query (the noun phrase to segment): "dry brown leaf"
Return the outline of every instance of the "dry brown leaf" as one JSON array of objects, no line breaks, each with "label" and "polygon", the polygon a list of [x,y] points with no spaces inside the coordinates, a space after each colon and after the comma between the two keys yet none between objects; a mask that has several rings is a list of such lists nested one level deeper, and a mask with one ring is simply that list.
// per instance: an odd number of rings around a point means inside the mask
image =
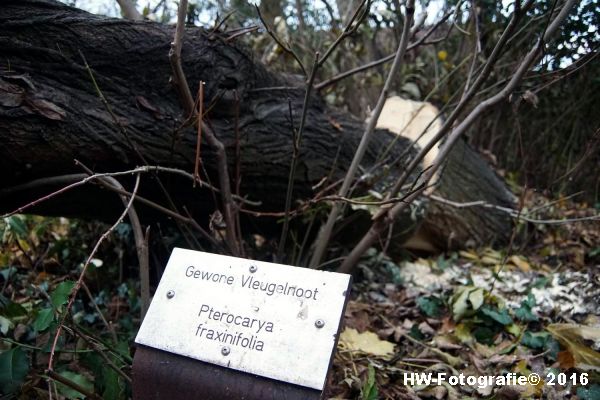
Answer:
[{"label": "dry brown leaf", "polygon": [[566,370],[570,369],[574,367],[575,367],[575,360],[572,354],[567,350],[565,351],[558,352],[557,359],[561,369]]},{"label": "dry brown leaf", "polygon": [[585,344],[583,340],[589,340],[596,341],[600,340],[600,328],[596,328],[583,325],[558,323],[549,325],[546,329],[564,346],[569,350],[575,362],[576,367],[585,370],[593,370],[600,371],[600,353],[594,350]]},{"label": "dry brown leaf", "polygon": [[0,79],[0,105],[6,107],[16,107],[20,105],[23,101],[25,97],[25,90],[17,85],[6,82]]},{"label": "dry brown leaf", "polygon": [[31,99],[31,98],[26,100],[30,108],[32,109],[38,114],[52,120],[63,120],[66,116],[65,110],[55,104],[43,99]]},{"label": "dry brown leaf", "polygon": [[514,255],[510,257],[510,261],[523,272],[529,272],[531,271],[531,267],[529,263],[522,257],[515,255]]},{"label": "dry brown leaf", "polygon": [[360,334],[356,329],[347,328],[340,334],[340,343],[345,350],[357,351],[386,358],[394,354],[394,344],[390,342],[380,339],[375,333],[367,331]]}]

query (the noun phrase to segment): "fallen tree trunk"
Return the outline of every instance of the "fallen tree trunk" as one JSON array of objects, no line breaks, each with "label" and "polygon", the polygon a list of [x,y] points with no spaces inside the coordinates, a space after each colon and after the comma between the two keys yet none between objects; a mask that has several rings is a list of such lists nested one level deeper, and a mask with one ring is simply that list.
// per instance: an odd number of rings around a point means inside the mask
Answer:
[{"label": "fallen tree trunk", "polygon": [[[48,0],[13,0],[4,2],[0,12],[0,51],[4,57],[0,70],[0,143],[0,212],[5,213],[65,184],[58,177],[82,172],[75,159],[97,172],[128,170],[140,165],[159,165],[193,172],[197,134],[182,112],[177,95],[169,80],[171,70],[167,56],[173,35],[173,27],[147,21],[129,21],[100,17]],[[232,176],[238,161],[240,165],[240,195],[261,203],[258,211],[283,211],[293,143],[293,125],[297,130],[302,110],[303,89],[281,88],[302,85],[292,78],[270,72],[254,59],[250,51],[223,33],[188,27],[182,53],[184,70],[192,86],[205,81],[205,104],[210,110],[206,119],[226,148]],[[293,194],[295,200],[311,199],[320,188],[312,188],[328,176],[330,183],[341,177],[351,160],[363,130],[363,122],[348,114],[328,107],[318,96],[312,96],[310,103]],[[174,204],[179,211],[186,209],[203,225],[217,204],[212,193],[192,187],[192,182],[180,177],[155,173],[144,177],[138,194],[162,204]],[[111,220],[123,210],[119,198],[113,193],[93,186],[83,186],[34,207],[30,212]],[[369,147],[363,163],[365,171],[377,164],[377,170],[391,171],[388,180],[399,173],[406,162],[406,157],[400,157],[411,143],[408,139],[397,140],[382,165],[378,157],[394,138],[392,133],[381,130]],[[203,143],[201,157],[208,179],[218,183],[214,150]],[[156,220],[158,214],[142,206],[138,212],[146,223]],[[275,219],[252,220],[252,227],[275,226]],[[468,170],[469,178],[476,187],[482,171]],[[156,183],[159,178],[172,199],[167,199]],[[505,221],[500,221],[504,233],[510,230]],[[462,219],[456,212],[452,218]]]}]

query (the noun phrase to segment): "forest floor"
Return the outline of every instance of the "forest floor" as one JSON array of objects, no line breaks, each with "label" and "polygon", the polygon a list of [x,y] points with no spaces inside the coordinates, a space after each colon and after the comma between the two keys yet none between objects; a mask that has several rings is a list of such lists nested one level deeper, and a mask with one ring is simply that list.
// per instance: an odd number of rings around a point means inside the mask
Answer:
[{"label": "forest floor", "polygon": [[[578,398],[583,400],[600,399],[600,224],[598,220],[563,224],[523,225],[519,243],[502,249],[488,248],[451,253],[429,258],[419,258],[397,263],[376,252],[361,265],[363,281],[354,285],[354,295],[346,310],[345,327],[334,363],[331,395],[337,398],[384,399],[457,399],[478,398],[501,399],[539,398],[556,399]],[[545,220],[575,219],[598,214],[598,209],[564,200],[552,202],[538,195],[528,195],[525,207],[530,209],[544,205]],[[480,380],[467,383],[467,377],[507,376],[531,378],[525,383],[496,381],[492,385]],[[439,384],[425,381],[429,372],[433,379],[444,373],[445,382]],[[466,384],[457,384],[449,378],[462,376]]]},{"label": "forest floor", "polygon": [[[515,399],[540,398],[555,399],[578,398],[584,400],[600,399],[600,221],[587,221],[564,224],[518,224],[514,242],[507,247],[465,250],[424,258],[408,255],[404,261],[394,261],[373,249],[364,259],[344,316],[345,324],[329,379],[326,399]],[[68,296],[88,254],[106,227],[95,223],[65,219],[17,215],[0,222],[0,391],[8,398],[48,398],[48,357],[57,323],[63,315]],[[63,380],[52,387],[56,398],[90,398],[120,399],[129,397],[133,340],[139,326],[139,286],[131,256],[132,240],[129,225],[122,224],[101,248],[86,274],[85,285],[78,295],[59,341],[53,378]],[[548,221],[580,218],[598,215],[599,204],[594,207],[562,198],[553,202],[535,193],[525,197],[525,209],[541,208],[538,214]],[[484,376],[503,376],[507,381],[482,382]],[[433,378],[444,376],[445,382],[426,382],[429,372]],[[516,384],[519,377],[526,379],[525,384]]]}]

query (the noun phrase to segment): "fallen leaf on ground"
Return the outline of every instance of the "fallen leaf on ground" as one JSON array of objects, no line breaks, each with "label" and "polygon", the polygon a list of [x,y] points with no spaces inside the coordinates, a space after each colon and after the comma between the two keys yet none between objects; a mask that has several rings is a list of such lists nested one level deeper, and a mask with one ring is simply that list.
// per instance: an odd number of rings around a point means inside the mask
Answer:
[{"label": "fallen leaf on ground", "polygon": [[394,344],[390,342],[380,339],[375,333],[367,331],[360,333],[355,329],[351,328],[346,328],[341,334],[340,339],[340,343],[345,350],[358,351],[372,355],[384,357],[393,355],[394,351]]},{"label": "fallen leaf on ground", "polygon": [[568,349],[572,356],[577,367],[584,370],[593,370],[600,371],[600,353],[594,350],[585,344],[583,340],[600,341],[600,328],[596,328],[583,325],[571,324],[563,324],[559,323],[549,325],[546,329],[564,346]]}]

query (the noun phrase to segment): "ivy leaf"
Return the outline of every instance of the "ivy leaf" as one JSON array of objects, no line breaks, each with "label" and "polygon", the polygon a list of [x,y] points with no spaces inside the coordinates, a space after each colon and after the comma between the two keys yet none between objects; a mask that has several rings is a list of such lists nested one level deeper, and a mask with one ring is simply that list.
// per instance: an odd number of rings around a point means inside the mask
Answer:
[{"label": "ivy leaf", "polygon": [[17,238],[23,238],[27,237],[27,227],[25,223],[21,217],[17,215],[6,218],[5,220],[10,228],[10,230],[14,233]]},{"label": "ivy leaf", "polygon": [[50,326],[54,319],[54,312],[52,308],[46,308],[39,311],[37,316],[32,326],[37,332],[41,332],[45,330]]},{"label": "ivy leaf", "polygon": [[532,312],[532,308],[536,305],[535,302],[535,298],[532,293],[529,293],[528,297],[521,303],[520,307],[515,310],[515,317],[520,320],[524,322],[537,321],[539,320],[538,316]]},{"label": "ivy leaf", "polygon": [[435,296],[428,296],[426,297],[419,297],[416,302],[420,309],[429,317],[439,317],[441,314],[441,309],[443,306],[442,300]]},{"label": "ivy leaf", "polygon": [[27,310],[22,306],[20,304],[9,301],[9,303],[3,307],[0,313],[1,314],[7,318],[12,319],[22,317],[27,315]]},{"label": "ivy leaf", "polygon": [[18,390],[22,385],[29,370],[29,361],[25,352],[20,347],[16,347],[0,354],[0,391],[4,394],[9,394]]},{"label": "ivy leaf", "polygon": [[494,341],[494,337],[498,333],[489,327],[485,326],[482,327],[476,327],[473,332],[473,335],[478,342],[483,343],[488,345],[492,345]]},{"label": "ivy leaf", "polygon": [[585,387],[581,387],[577,388],[577,397],[582,400],[595,400],[600,398],[600,385],[598,384],[594,384],[589,387],[590,388]]},{"label": "ivy leaf", "polygon": [[[94,385],[88,378],[83,375],[79,374],[69,371],[64,371],[58,374],[62,375],[61,376],[78,385],[85,389],[89,392],[94,392]],[[68,399],[81,399],[85,398],[85,395],[74,389],[59,382],[56,382],[57,388],[59,393],[64,396]]]},{"label": "ivy leaf", "polygon": [[467,315],[470,315],[473,311],[477,311],[484,303],[484,290],[480,288],[477,288],[470,286],[459,288],[455,294],[452,297],[450,301],[455,322],[458,321]]},{"label": "ivy leaf", "polygon": [[122,399],[124,391],[119,375],[111,368],[105,368],[103,376],[104,384],[103,399]]},{"label": "ivy leaf", "polygon": [[544,347],[549,335],[547,332],[531,333],[533,332],[526,331],[523,336],[521,342],[524,345],[530,348],[539,350],[544,348]]},{"label": "ivy leaf", "polygon": [[54,290],[51,295],[51,302],[54,307],[58,309],[67,302],[70,294],[74,286],[74,282],[70,281],[64,281],[59,284]]},{"label": "ivy leaf", "polygon": [[486,316],[490,318],[500,324],[504,326],[511,325],[513,321],[509,314],[507,309],[496,310],[488,306],[483,306],[480,311]]}]

